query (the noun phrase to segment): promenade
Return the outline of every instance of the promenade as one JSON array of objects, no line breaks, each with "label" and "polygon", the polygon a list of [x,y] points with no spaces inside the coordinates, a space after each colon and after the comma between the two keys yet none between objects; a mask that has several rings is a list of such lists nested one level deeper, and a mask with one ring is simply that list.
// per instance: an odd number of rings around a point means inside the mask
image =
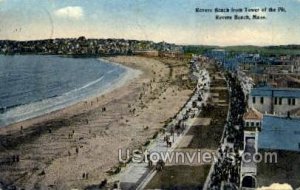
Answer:
[{"label": "promenade", "polygon": [[[168,125],[165,130],[165,132],[159,134],[148,146],[145,151],[150,155],[153,153],[165,153],[174,151],[178,146],[195,121],[197,116],[201,111],[202,105],[205,105],[207,100],[209,96],[210,82],[210,77],[208,71],[205,69],[198,69],[195,71],[197,74],[197,87],[194,92],[194,93],[185,105],[172,121]],[[157,171],[154,167],[149,167],[149,163],[143,162],[137,163],[131,162],[125,169],[125,170],[120,173],[118,177],[120,181],[120,189],[144,189],[150,180],[153,178]],[[168,146],[166,141],[166,137],[168,137],[170,146]],[[180,126],[179,129],[175,130],[176,126]],[[158,163],[153,163],[154,166]],[[162,159],[161,157],[156,160]]]}]

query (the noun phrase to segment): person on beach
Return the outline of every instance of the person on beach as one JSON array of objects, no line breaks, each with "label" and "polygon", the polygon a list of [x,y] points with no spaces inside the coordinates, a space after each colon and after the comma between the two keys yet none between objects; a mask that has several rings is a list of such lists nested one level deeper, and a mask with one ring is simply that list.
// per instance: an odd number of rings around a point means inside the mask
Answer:
[{"label": "person on beach", "polygon": [[20,159],[19,155],[16,155],[16,162],[19,162],[20,160]]},{"label": "person on beach", "polygon": [[168,140],[165,142],[167,143],[167,147],[171,147],[172,146],[172,142]]},{"label": "person on beach", "polygon": [[106,178],[102,181],[101,182],[99,185],[99,187],[100,189],[105,187],[107,183],[107,179]]},{"label": "person on beach", "polygon": [[165,166],[165,162],[161,159],[157,162],[156,168],[158,171],[162,171],[164,166]]}]

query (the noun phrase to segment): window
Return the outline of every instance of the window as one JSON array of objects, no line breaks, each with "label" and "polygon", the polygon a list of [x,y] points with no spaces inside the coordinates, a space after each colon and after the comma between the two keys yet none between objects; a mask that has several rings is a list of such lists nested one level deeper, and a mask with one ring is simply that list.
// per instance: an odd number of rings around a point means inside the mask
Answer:
[{"label": "window", "polygon": [[259,122],[256,122],[256,127],[259,127]]},{"label": "window", "polygon": [[288,98],[288,105],[291,105],[291,98]]},{"label": "window", "polygon": [[256,102],[256,97],[252,97],[252,101],[254,105]]},{"label": "window", "polygon": [[279,98],[279,105],[282,105],[282,98]]},{"label": "window", "polygon": [[274,104],[277,105],[278,103],[278,99],[279,98],[275,97]]},{"label": "window", "polygon": [[251,127],[255,126],[254,125],[254,122],[251,122]]},{"label": "window", "polygon": [[246,122],[246,127],[249,127],[249,122]]},{"label": "window", "polygon": [[292,100],[292,105],[296,105],[296,99],[294,97]]},{"label": "window", "polygon": [[264,102],[264,97],[261,97],[260,99],[260,103],[263,104]]},{"label": "window", "polygon": [[296,103],[295,98],[288,98],[288,105],[295,105]]}]

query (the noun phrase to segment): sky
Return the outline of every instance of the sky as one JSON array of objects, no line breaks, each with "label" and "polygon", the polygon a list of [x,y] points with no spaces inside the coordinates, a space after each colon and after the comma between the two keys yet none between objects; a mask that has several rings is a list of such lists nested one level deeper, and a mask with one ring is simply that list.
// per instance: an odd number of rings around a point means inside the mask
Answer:
[{"label": "sky", "polygon": [[[229,45],[273,45],[300,44],[300,0],[150,0],[55,0],[0,0],[0,39],[21,40],[30,40],[56,38],[70,38],[84,36],[87,38],[118,38],[144,40],[149,40],[157,42],[164,41],[179,44],[212,45],[228,46]],[[266,20],[215,20],[216,13],[196,13],[195,8],[211,9],[220,8],[246,8],[283,7],[287,10],[283,13],[276,12],[256,13],[259,15],[266,16]],[[231,13],[217,13],[221,16],[234,15]],[[243,13],[242,15],[252,15],[249,13]]]}]

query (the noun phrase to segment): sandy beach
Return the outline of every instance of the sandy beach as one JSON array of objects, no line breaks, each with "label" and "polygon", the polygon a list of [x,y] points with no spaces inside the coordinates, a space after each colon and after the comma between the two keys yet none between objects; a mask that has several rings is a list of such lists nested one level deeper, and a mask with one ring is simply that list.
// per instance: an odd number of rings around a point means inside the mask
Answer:
[{"label": "sandy beach", "polygon": [[[0,180],[8,184],[14,184],[25,189],[42,188],[66,189],[75,188],[82,189],[90,185],[99,184],[104,178],[112,178],[106,172],[118,164],[118,150],[122,149],[139,147],[152,137],[154,133],[161,129],[166,121],[175,115],[188,99],[193,90],[183,87],[182,83],[188,76],[188,66],[179,61],[174,61],[132,56],[118,56],[105,59],[141,71],[141,74],[128,81],[120,87],[97,97],[76,104],[67,108],[36,118],[28,120],[0,129],[0,155],[1,161]],[[21,161],[10,164],[2,162],[18,154]],[[87,179],[82,179],[83,172],[89,175]]]}]

